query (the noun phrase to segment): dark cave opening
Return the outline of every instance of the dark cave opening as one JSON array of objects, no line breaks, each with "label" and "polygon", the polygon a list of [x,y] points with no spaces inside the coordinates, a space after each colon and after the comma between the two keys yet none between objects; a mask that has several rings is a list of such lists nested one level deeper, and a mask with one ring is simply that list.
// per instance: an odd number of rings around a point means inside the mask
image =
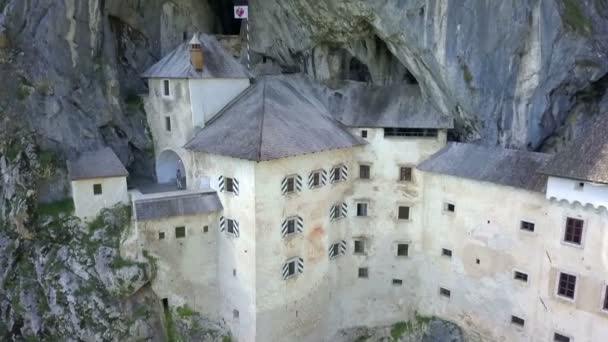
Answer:
[{"label": "dark cave opening", "polygon": [[240,34],[242,19],[234,19],[234,6],[247,5],[247,0],[216,0],[211,2],[211,6],[216,14],[216,16],[218,19],[218,27],[216,27],[216,32],[220,34],[232,35],[236,35]]},{"label": "dark cave opening", "polygon": [[407,69],[406,69],[404,74],[404,78],[403,80],[408,84],[417,85],[419,84],[418,81],[412,73]]},{"label": "dark cave opening", "polygon": [[351,80],[363,82],[371,82],[372,80],[371,74],[367,66],[358,59],[354,57],[350,59],[346,79]]}]

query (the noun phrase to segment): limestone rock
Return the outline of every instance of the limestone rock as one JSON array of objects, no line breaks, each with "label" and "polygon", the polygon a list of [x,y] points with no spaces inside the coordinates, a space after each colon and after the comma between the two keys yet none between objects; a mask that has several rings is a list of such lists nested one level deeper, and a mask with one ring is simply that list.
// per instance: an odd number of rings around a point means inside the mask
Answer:
[{"label": "limestone rock", "polygon": [[377,83],[401,81],[411,73],[437,108],[457,118],[457,137],[467,140],[480,140],[489,145],[500,144],[509,147],[536,149],[562,125],[572,125],[566,119],[577,101],[597,102],[606,91],[605,85],[598,89],[600,96],[577,100],[576,94],[608,73],[607,45],[603,43],[608,37],[608,5],[602,1],[585,1],[563,0],[555,1],[517,0],[482,2],[475,0],[450,1],[410,0],[270,0],[250,6],[253,50],[280,62],[286,68],[296,68],[322,79],[347,77]]}]

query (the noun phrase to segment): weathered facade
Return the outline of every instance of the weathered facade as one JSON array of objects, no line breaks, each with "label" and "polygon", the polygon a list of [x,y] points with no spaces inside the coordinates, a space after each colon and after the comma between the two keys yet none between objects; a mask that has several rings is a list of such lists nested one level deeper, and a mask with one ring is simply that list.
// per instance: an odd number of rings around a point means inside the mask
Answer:
[{"label": "weathered facade", "polygon": [[[576,174],[565,174],[559,167],[567,157],[447,142],[447,132],[453,122],[430,108],[411,85],[399,89],[411,95],[411,105],[391,103],[382,88],[353,85],[348,92],[325,88],[301,76],[276,76],[259,78],[249,86],[245,70],[232,79],[233,69],[215,65],[216,73],[191,71],[185,43],[147,73],[151,89],[146,108],[157,151],[157,176],[160,183],[178,182],[187,189],[157,194],[131,193],[135,211],[137,247],[156,256],[159,268],[153,288],[170,306],[187,305],[226,325],[239,341],[328,341],[341,330],[359,326],[376,326],[413,318],[418,314],[433,315],[456,322],[481,340],[514,340],[601,341],[608,338],[606,293],[608,269],[604,263],[607,183],[602,170],[603,147],[592,156],[579,152]],[[163,99],[163,78],[169,78],[187,96]],[[222,79],[223,106],[211,98],[217,79]],[[188,86],[202,79],[211,83],[208,93]],[[608,145],[598,129],[589,136],[598,144]],[[211,111],[195,115],[194,97],[201,109],[214,102]],[[176,128],[167,131],[164,118],[169,112]],[[218,43],[204,35],[199,37],[205,47]],[[170,62],[181,51],[179,62]]]}]

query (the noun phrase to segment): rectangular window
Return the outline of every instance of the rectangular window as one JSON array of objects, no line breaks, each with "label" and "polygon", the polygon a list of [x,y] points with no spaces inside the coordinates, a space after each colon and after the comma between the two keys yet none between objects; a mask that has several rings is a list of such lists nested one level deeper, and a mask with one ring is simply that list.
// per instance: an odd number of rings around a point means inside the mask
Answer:
[{"label": "rectangular window", "polygon": [[297,273],[295,273],[296,267],[296,262],[294,261],[290,261],[292,262],[288,262],[287,271],[288,269],[287,276],[289,277],[293,276]]},{"label": "rectangular window", "polygon": [[357,203],[357,216],[363,217],[368,216],[368,204],[366,203]]},{"label": "rectangular window", "polygon": [[554,333],[553,341],[556,342],[570,342],[570,338],[564,335],[558,333]]},{"label": "rectangular window", "polygon": [[206,224],[203,228],[203,232],[206,233],[208,232],[208,227]]},{"label": "rectangular window", "polygon": [[396,286],[401,286],[403,282],[402,279],[392,279],[392,284]]},{"label": "rectangular window", "polygon": [[320,172],[316,171],[318,172],[314,172],[312,176],[312,180],[311,187],[319,187],[321,184],[321,177]]},{"label": "rectangular window", "polygon": [[574,299],[575,295],[576,283],[576,276],[565,273],[560,273],[559,277],[557,294],[560,296],[571,299]]},{"label": "rectangular window", "polygon": [[238,319],[239,317],[239,311],[235,309],[233,311],[233,318]]},{"label": "rectangular window", "polygon": [[168,80],[163,80],[163,96],[168,97],[170,96],[170,81]]},{"label": "rectangular window", "polygon": [[606,286],[605,289],[604,297],[603,301],[603,305],[602,306],[603,310],[608,311],[608,286]]},{"label": "rectangular window", "polygon": [[234,192],[234,180],[235,179],[226,177],[225,179],[225,183],[226,191],[229,192]]},{"label": "rectangular window", "polygon": [[567,219],[564,237],[564,241],[570,243],[580,245],[582,242],[582,238],[584,221],[582,220],[568,217]]},{"label": "rectangular window", "polygon": [[445,204],[444,202],[444,211],[452,213],[455,212],[455,205],[451,203],[446,202]]},{"label": "rectangular window", "polygon": [[347,206],[346,204],[342,202],[343,203],[337,203],[331,207],[330,214],[330,218],[331,220],[335,220],[346,217],[347,211]]},{"label": "rectangular window", "polygon": [[295,192],[295,181],[294,177],[290,177],[286,179],[287,185],[286,191],[287,193],[291,193]]},{"label": "rectangular window", "polygon": [[514,279],[524,282],[527,282],[528,280],[528,275],[525,273],[517,271],[514,271]]},{"label": "rectangular window", "polygon": [[451,258],[452,256],[452,251],[448,249],[444,248],[442,250],[442,256],[445,256]]},{"label": "rectangular window", "polygon": [[167,132],[170,132],[172,127],[171,126],[171,121],[170,117],[166,116],[165,119],[165,128]]},{"label": "rectangular window", "polygon": [[400,167],[399,180],[402,181],[408,181],[408,182],[412,180],[412,168],[410,167]]},{"label": "rectangular window", "polygon": [[362,130],[361,133],[361,137],[363,138],[367,138],[368,136],[368,131],[366,130]]},{"label": "rectangular window", "polygon": [[358,277],[361,278],[368,278],[368,268],[364,267],[366,268],[358,268]]},{"label": "rectangular window", "polygon": [[438,129],[410,128],[384,128],[384,136],[387,137],[438,137]]},{"label": "rectangular window", "polygon": [[296,222],[295,218],[291,219],[288,219],[287,224],[287,228],[286,235],[292,234],[296,232]]},{"label": "rectangular window", "polygon": [[409,250],[409,244],[400,243],[397,247],[397,256],[408,256]]},{"label": "rectangular window", "polygon": [[235,230],[236,224],[235,220],[231,219],[227,219],[227,231],[228,233],[235,234]]},{"label": "rectangular window", "polygon": [[331,245],[329,253],[330,259],[334,258],[340,255],[340,245],[339,243],[335,243]]},{"label": "rectangular window", "polygon": [[165,233],[163,232],[159,232],[158,236],[159,238],[159,240],[161,240],[165,239]]},{"label": "rectangular window", "polygon": [[521,318],[517,316],[511,316],[511,323],[518,326],[523,327],[525,323],[524,319]]},{"label": "rectangular window", "polygon": [[409,220],[410,216],[410,208],[406,206],[399,206],[398,209],[398,219],[405,220]]},{"label": "rectangular window", "polygon": [[102,193],[102,184],[94,184],[93,187],[93,194],[96,195],[101,195]]},{"label": "rectangular window", "polygon": [[368,165],[360,165],[359,167],[360,179],[370,179],[370,166]]},{"label": "rectangular window", "polygon": [[445,288],[441,287],[440,286],[439,293],[440,295],[444,297],[450,298],[451,296],[451,291]]},{"label": "rectangular window", "polygon": [[521,221],[520,228],[522,230],[530,232],[534,232],[535,228],[535,224],[531,222],[523,221]]},{"label": "rectangular window", "polygon": [[357,240],[354,240],[354,253],[357,254],[365,254],[365,240],[361,239]]},{"label": "rectangular window", "polygon": [[186,228],[183,226],[179,226],[181,227],[175,227],[175,237],[178,238],[184,238],[186,235]]}]

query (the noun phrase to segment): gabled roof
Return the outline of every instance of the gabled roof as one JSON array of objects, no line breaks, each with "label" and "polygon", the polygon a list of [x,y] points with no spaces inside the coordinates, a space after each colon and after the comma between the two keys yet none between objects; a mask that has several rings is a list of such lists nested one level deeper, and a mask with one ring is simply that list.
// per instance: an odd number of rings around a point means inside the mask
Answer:
[{"label": "gabled roof", "polygon": [[245,67],[242,65],[223,49],[215,37],[205,34],[198,34],[197,38],[200,42],[203,54],[204,67],[202,72],[197,72],[191,64],[190,53],[190,44],[184,42],[141,75],[145,78],[248,78],[250,76]]},{"label": "gabled roof", "polygon": [[379,128],[383,127],[453,129],[453,118],[438,111],[423,97],[419,86],[412,84],[393,84],[385,86],[378,86],[370,85],[360,82],[342,81],[334,84],[327,90],[329,108],[332,114],[345,125],[353,127],[362,127]]},{"label": "gabled roof", "polygon": [[68,160],[67,165],[69,175],[71,180],[75,180],[96,178],[119,177],[124,177],[128,176],[128,172],[111,148],[107,147],[98,150],[83,152],[75,159]]},{"label": "gabled roof", "polygon": [[223,208],[216,192],[203,192],[199,193],[180,194],[173,196],[164,196],[156,198],[135,200],[135,206],[136,220],[141,221],[181,216],[193,215],[221,211]]},{"label": "gabled roof", "polygon": [[327,111],[326,107],[319,99],[312,81],[303,76],[268,76],[261,79],[246,90],[207,123],[185,147],[189,150],[229,156],[248,160],[263,161],[291,156],[365,144],[365,141],[353,135]]},{"label": "gabled roof", "polygon": [[469,179],[488,182],[525,189],[530,191],[545,192],[547,177],[536,171],[546,164],[552,155],[541,153],[507,149],[496,147],[486,147],[472,144],[458,143],[449,143],[448,145],[425,161],[418,165],[419,170]]},{"label": "gabled roof", "polygon": [[595,119],[587,128],[580,137],[576,139],[562,151],[558,152],[540,171],[546,175],[600,183],[608,184],[608,113]]}]

